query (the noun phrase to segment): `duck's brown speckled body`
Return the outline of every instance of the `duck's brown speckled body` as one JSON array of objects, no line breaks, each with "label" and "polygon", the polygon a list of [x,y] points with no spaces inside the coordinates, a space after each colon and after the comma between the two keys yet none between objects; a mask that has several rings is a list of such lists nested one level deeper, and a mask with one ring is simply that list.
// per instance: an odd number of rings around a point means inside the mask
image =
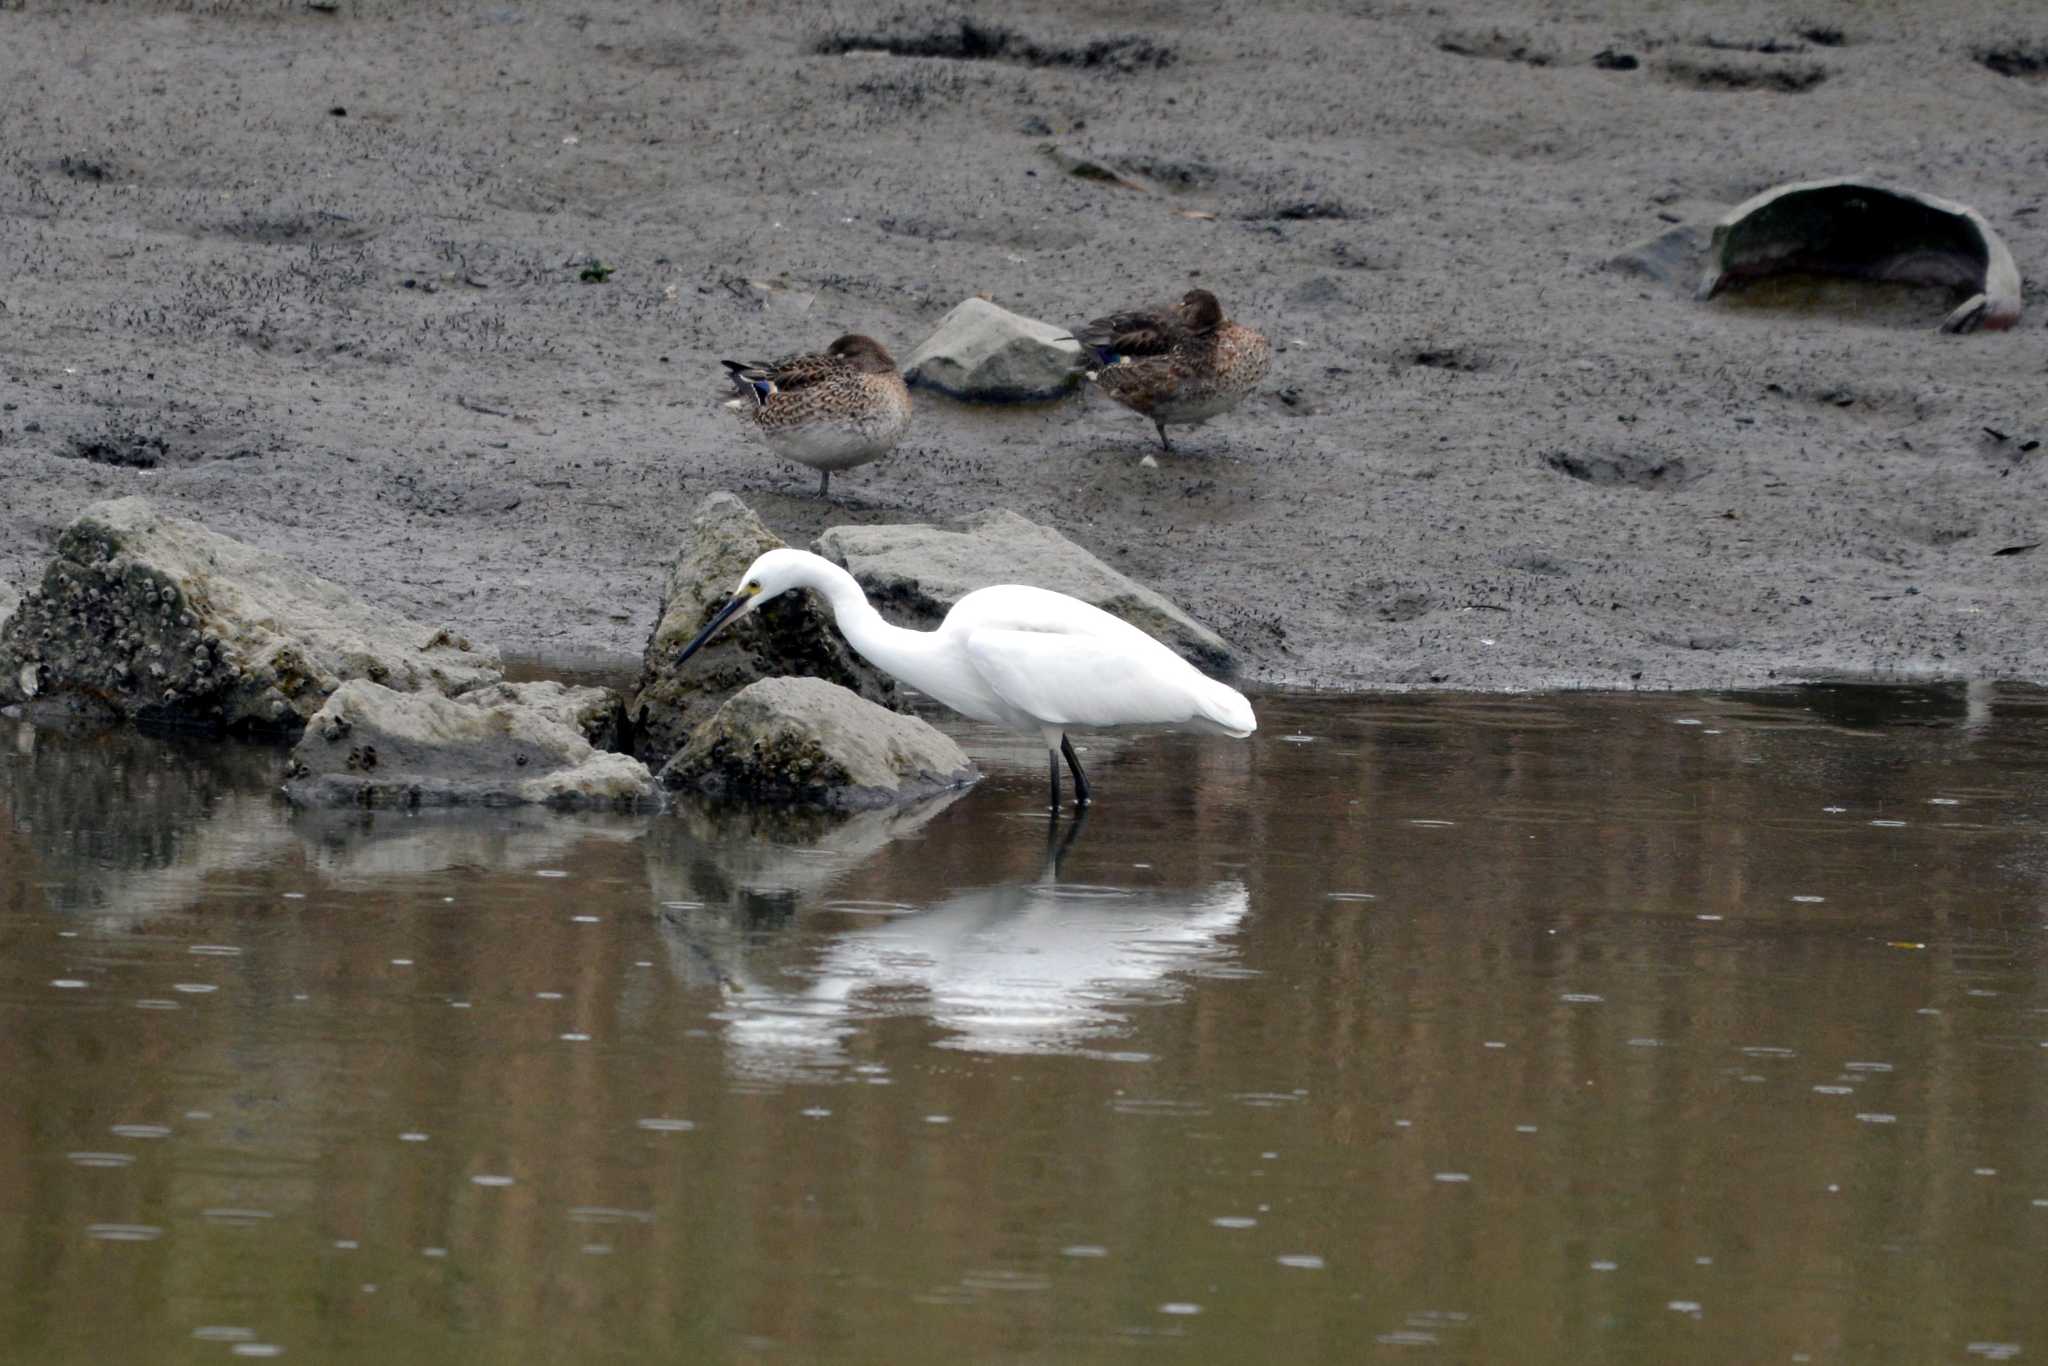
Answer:
[{"label": "duck's brown speckled body", "polygon": [[1224,317],[1219,302],[1209,290],[1190,290],[1178,305],[1117,313],[1091,322],[1076,334],[1094,364],[1089,377],[1114,400],[1153,419],[1165,449],[1172,449],[1165,430],[1168,424],[1195,425],[1235,407],[1258,383],[1271,367],[1272,347],[1263,335]]},{"label": "duck's brown speckled body", "polygon": [[775,452],[821,472],[820,497],[828,494],[830,473],[873,461],[893,448],[910,424],[910,394],[891,356],[875,339],[852,333],[835,340],[825,352],[800,355],[769,363],[722,361],[741,397],[729,405],[739,409]]}]

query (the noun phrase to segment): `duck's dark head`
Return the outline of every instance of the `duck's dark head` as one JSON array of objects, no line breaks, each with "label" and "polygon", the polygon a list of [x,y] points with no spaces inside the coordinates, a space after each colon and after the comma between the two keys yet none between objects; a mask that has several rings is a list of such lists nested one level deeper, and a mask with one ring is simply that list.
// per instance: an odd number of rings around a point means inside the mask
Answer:
[{"label": "duck's dark head", "polygon": [[1181,302],[1181,311],[1184,323],[1192,332],[1203,333],[1213,331],[1223,323],[1223,314],[1220,304],[1215,295],[1207,290],[1195,289],[1187,292]]},{"label": "duck's dark head", "polygon": [[893,359],[883,346],[873,338],[860,334],[846,334],[834,341],[828,349],[828,354],[844,358],[858,370],[868,373],[892,373],[897,369]]}]

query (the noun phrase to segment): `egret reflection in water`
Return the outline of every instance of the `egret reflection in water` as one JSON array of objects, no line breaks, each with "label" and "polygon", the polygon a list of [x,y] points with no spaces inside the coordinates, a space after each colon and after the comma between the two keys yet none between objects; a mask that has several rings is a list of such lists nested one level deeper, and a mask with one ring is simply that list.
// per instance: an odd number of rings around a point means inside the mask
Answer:
[{"label": "egret reflection in water", "polygon": [[[835,1068],[844,1061],[841,1044],[867,1020],[904,1015],[922,1016],[949,1034],[941,1046],[991,1053],[1110,1052],[1132,1009],[1176,999],[1184,989],[1183,973],[1231,955],[1225,941],[1249,913],[1247,888],[1237,879],[1195,888],[1106,887],[1060,881],[1056,869],[1081,827],[1077,821],[1037,878],[957,891],[927,905],[804,901],[789,884],[799,880],[807,892],[825,884],[796,850],[784,862],[762,861],[758,844],[736,849],[731,861],[746,864],[750,879],[729,888],[724,906],[675,900],[661,908],[662,924],[676,969],[689,981],[716,980],[726,993],[725,1032],[735,1068],[753,1074],[781,1075]],[[790,961],[788,934],[800,910],[848,923],[802,961]],[[877,824],[863,833],[885,843],[889,832]],[[844,834],[828,853],[845,858]]]}]

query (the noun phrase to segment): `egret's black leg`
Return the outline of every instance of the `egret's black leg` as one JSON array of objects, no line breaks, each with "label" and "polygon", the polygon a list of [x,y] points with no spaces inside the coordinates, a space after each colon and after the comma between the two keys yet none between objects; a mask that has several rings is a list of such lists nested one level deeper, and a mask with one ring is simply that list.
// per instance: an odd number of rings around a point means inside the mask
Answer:
[{"label": "egret's black leg", "polygon": [[821,481],[819,491],[819,495],[821,499],[828,497],[829,486],[830,470],[821,470]]},{"label": "egret's black leg", "polygon": [[1163,421],[1155,419],[1155,425],[1165,451],[1171,453],[1173,449],[1167,436],[1165,425]]},{"label": "egret's black leg", "polygon": [[[1076,794],[1075,803],[1077,808],[1085,808],[1091,803],[1090,791],[1070,739],[1063,735],[1060,750],[1064,756],[1073,776]],[[1055,784],[1057,781],[1057,762],[1053,767]]]},{"label": "egret's black leg", "polygon": [[1060,808],[1060,757],[1058,751],[1049,749],[1049,770],[1050,788],[1049,809],[1056,815]]}]

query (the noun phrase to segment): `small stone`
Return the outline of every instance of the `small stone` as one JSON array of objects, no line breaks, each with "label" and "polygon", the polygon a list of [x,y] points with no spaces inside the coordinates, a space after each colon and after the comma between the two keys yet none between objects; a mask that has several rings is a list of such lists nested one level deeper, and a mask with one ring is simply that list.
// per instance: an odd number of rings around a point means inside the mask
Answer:
[{"label": "small stone", "polygon": [[969,297],[947,314],[933,334],[914,350],[905,365],[905,380],[965,401],[1014,402],[1056,398],[1073,388],[1083,368],[1082,348],[1067,329],[1010,312],[987,300]]}]

